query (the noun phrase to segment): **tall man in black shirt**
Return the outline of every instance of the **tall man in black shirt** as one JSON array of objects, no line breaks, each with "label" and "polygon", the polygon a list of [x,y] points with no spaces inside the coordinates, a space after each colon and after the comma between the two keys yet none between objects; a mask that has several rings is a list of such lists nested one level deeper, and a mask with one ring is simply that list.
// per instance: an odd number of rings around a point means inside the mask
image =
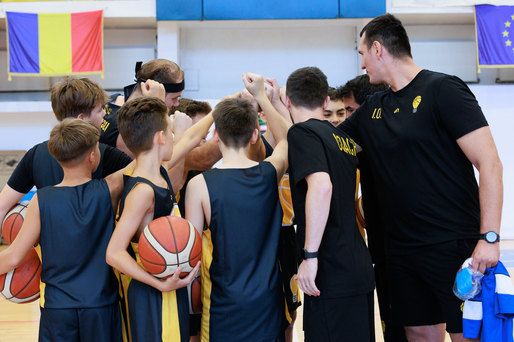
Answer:
[{"label": "tall man in black shirt", "polygon": [[[499,233],[503,198],[502,167],[488,124],[474,96],[466,85],[456,77],[420,69],[412,59],[408,37],[400,21],[389,13],[375,18],[362,29],[359,49],[362,59],[362,68],[367,70],[371,84],[386,82],[391,89],[369,96],[352,116],[337,128],[350,135],[368,154],[377,188],[386,232],[385,246],[392,296],[391,306],[393,318],[406,328],[407,338],[412,341],[444,341],[444,322],[452,341],[463,341],[461,301],[453,295],[452,288],[457,270],[466,258],[473,256],[473,267],[483,272],[488,267],[495,266],[499,259]],[[474,177],[473,164],[480,173],[480,190]],[[486,241],[483,234],[488,232],[495,237]]]},{"label": "tall man in black shirt", "polygon": [[290,184],[297,225],[297,249],[303,260],[299,267],[297,278],[300,288],[305,292],[304,327],[306,341],[375,341],[374,331],[373,296],[374,284],[373,269],[369,253],[359,231],[355,217],[356,146],[353,140],[324,119],[324,111],[330,99],[327,95],[328,87],[326,76],[316,67],[296,69],[287,80],[285,105],[290,110],[294,123],[288,132]]}]

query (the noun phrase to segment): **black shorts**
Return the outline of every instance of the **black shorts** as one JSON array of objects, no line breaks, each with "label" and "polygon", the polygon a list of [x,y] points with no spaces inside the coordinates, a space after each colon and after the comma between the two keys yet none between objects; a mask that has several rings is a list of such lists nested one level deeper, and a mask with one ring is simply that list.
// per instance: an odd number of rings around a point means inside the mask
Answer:
[{"label": "black shorts", "polygon": [[477,240],[455,240],[435,245],[430,249],[410,255],[388,256],[387,263],[391,296],[391,309],[393,320],[397,325],[408,326],[416,326],[433,325],[446,322],[446,329],[448,333],[462,333],[462,310],[463,302],[454,295],[453,287],[457,271],[465,260],[471,256],[476,245]]},{"label": "black shorts", "polygon": [[190,314],[190,336],[194,336],[198,335],[201,330],[201,314]]},{"label": "black shorts", "polygon": [[303,330],[304,328],[306,342],[324,342],[328,341],[349,342],[353,342],[357,341],[362,342],[375,341],[374,320],[374,291],[367,294],[337,298],[321,299],[305,295]]},{"label": "black shorts", "polygon": [[122,332],[119,302],[108,306],[99,308],[83,309],[56,309],[40,308],[41,312],[39,334],[39,342],[47,342],[89,341],[122,342]]},{"label": "black shorts", "polygon": [[281,230],[278,254],[284,293],[288,311],[291,312],[296,310],[301,304],[299,293],[299,289],[297,280],[294,280],[298,270],[298,266],[296,244],[296,239],[294,226],[282,226]]}]

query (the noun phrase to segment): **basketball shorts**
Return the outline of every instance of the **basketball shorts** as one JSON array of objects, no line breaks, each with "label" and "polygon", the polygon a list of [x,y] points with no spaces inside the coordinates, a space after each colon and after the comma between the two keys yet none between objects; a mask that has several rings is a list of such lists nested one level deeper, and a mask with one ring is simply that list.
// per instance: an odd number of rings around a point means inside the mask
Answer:
[{"label": "basketball shorts", "polygon": [[321,299],[305,295],[303,308],[304,312],[304,329],[306,342],[324,342],[328,341],[349,342],[368,342],[375,341],[374,320],[374,291],[367,294],[336,298]]},{"label": "basketball shorts", "polygon": [[109,306],[99,308],[83,309],[57,309],[41,308],[41,312],[39,334],[39,342],[46,342],[91,341],[107,342],[111,341],[116,342],[122,342],[122,332],[119,303],[116,303]]},{"label": "basketball shorts", "polygon": [[195,336],[199,334],[201,330],[201,314],[193,314],[191,315],[190,316],[190,336]]},{"label": "basketball shorts", "polygon": [[296,235],[294,226],[282,226],[281,230],[279,247],[278,251],[278,255],[284,292],[288,311],[291,312],[296,310],[301,304],[299,293],[299,288],[297,280],[293,280],[298,271],[298,266],[296,246]]},{"label": "basketball shorts", "polygon": [[169,336],[173,341],[180,342],[188,342],[190,337],[190,319],[187,292],[187,288],[182,288],[167,293],[163,293],[152,287],[136,280],[132,279],[129,286],[127,295],[131,337],[133,342],[159,342],[163,341],[163,336]]},{"label": "basketball shorts", "polygon": [[454,295],[453,287],[457,271],[465,260],[471,256],[476,245],[477,240],[455,240],[438,244],[427,250],[409,255],[387,256],[387,263],[391,295],[391,311],[393,320],[397,325],[410,326],[432,325],[446,323],[446,329],[448,333],[462,333],[462,312],[463,302]]}]

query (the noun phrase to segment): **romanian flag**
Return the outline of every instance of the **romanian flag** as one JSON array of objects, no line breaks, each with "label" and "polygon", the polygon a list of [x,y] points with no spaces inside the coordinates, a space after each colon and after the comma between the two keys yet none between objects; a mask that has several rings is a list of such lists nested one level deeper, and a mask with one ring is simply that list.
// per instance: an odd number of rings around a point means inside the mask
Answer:
[{"label": "romanian flag", "polygon": [[514,6],[475,5],[475,21],[477,49],[477,59],[479,71],[481,67],[488,68],[514,67]]},{"label": "romanian flag", "polygon": [[8,70],[9,81],[14,76],[59,76],[75,74],[103,74],[103,10],[87,12],[71,13],[39,14],[12,12],[6,12],[7,26]]}]

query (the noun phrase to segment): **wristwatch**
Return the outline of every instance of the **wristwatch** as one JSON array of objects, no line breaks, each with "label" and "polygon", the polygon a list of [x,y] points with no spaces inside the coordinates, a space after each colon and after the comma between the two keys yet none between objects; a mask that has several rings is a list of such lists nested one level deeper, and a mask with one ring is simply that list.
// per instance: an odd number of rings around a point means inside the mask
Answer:
[{"label": "wristwatch", "polygon": [[318,257],[318,251],[314,252],[308,252],[304,247],[301,252],[301,256],[303,260],[307,259],[316,258]]},{"label": "wristwatch", "polygon": [[494,231],[490,231],[484,234],[480,234],[480,239],[482,239],[488,242],[489,243],[494,243],[500,240],[500,236],[495,232]]}]

